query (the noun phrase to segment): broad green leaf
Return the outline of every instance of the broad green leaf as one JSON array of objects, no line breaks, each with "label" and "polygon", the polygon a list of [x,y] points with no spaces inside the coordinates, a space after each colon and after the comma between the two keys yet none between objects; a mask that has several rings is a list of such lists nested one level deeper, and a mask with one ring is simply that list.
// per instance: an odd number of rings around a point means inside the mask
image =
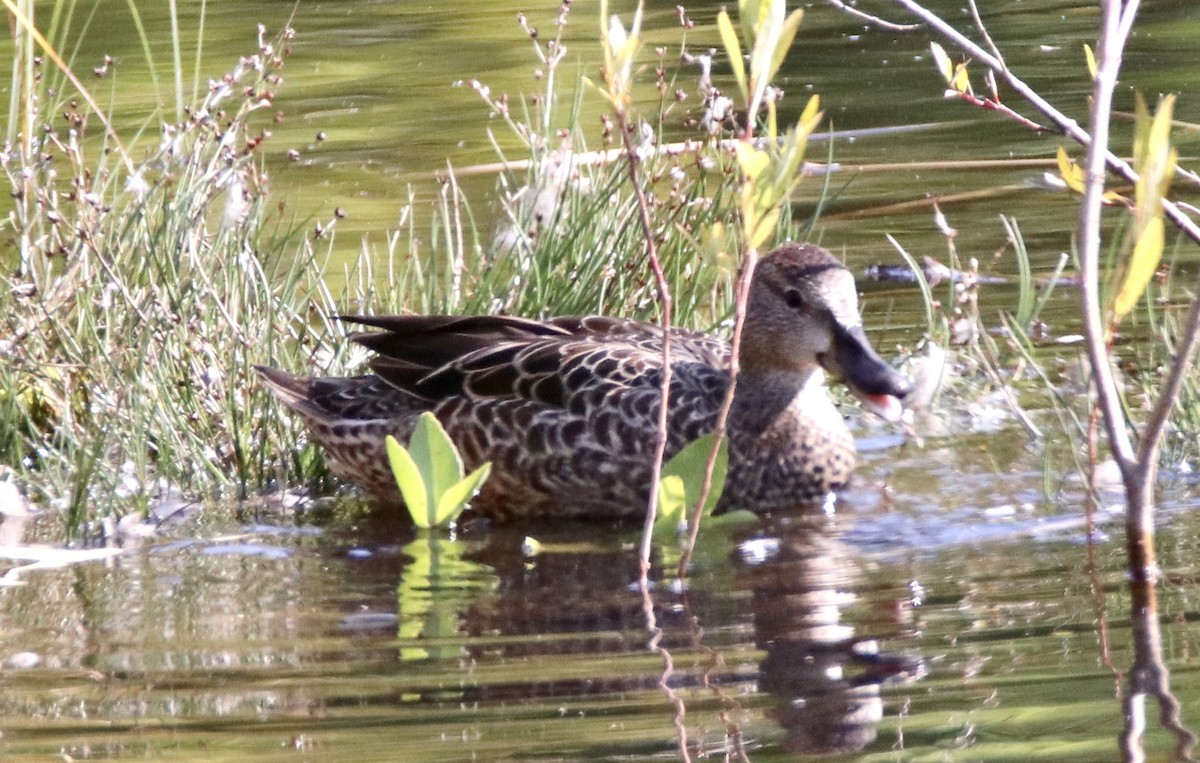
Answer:
[{"label": "broad green leaf", "polygon": [[[705,469],[715,436],[712,432],[689,443],[663,466],[663,484],[667,483],[668,478],[679,481],[685,496],[685,502],[689,511],[694,502],[698,500],[704,477]],[[712,478],[712,488],[704,508],[704,515],[710,514],[715,507],[724,488],[728,466],[728,455],[727,440],[723,440],[718,451]],[[660,488],[660,502],[663,494]]]},{"label": "broad green leaf", "polygon": [[767,80],[774,79],[792,45],[803,18],[803,9],[795,9],[787,18],[783,24],[778,37],[775,43],[769,71],[767,75]]},{"label": "broad green leaf", "polygon": [[1114,303],[1114,323],[1119,322],[1131,311],[1141,297],[1157,269],[1164,247],[1164,222],[1160,215],[1149,220],[1137,241],[1122,284]]},{"label": "broad green leaf", "polygon": [[408,451],[423,477],[427,490],[427,507],[432,511],[437,508],[440,497],[463,478],[463,465],[455,447],[439,421],[431,412],[425,411],[419,418],[410,441]]},{"label": "broad green leaf", "polygon": [[447,490],[440,497],[435,515],[436,519],[436,525],[441,526],[454,521],[462,512],[470,500],[476,496],[490,475],[491,463],[486,462]]},{"label": "broad green leaf", "polygon": [[677,475],[664,475],[660,478],[658,498],[658,514],[656,518],[656,524],[673,526],[678,524],[686,514],[687,496],[682,478]]},{"label": "broad green leaf", "polygon": [[952,85],[954,77],[954,66],[951,60],[942,47],[937,42],[931,42],[930,46],[935,65],[943,78],[947,85]]},{"label": "broad green leaf", "polygon": [[407,450],[392,436],[388,435],[384,441],[390,465],[405,504],[417,527],[429,529],[432,525],[427,487],[418,467]]},{"label": "broad green leaf", "polygon": [[727,12],[723,8],[719,13],[717,19],[719,32],[737,84],[744,100],[747,100],[749,96],[741,47],[735,30]]},{"label": "broad green leaf", "polygon": [[1085,56],[1090,77],[1094,80],[1097,75],[1098,69],[1094,53],[1090,45],[1085,43],[1084,48]]}]

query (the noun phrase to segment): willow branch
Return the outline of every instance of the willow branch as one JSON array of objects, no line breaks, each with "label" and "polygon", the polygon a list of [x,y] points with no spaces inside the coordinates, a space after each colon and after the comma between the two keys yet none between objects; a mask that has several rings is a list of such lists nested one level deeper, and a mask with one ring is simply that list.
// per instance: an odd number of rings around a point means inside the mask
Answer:
[{"label": "willow branch", "polygon": [[1116,85],[1126,38],[1121,35],[1119,0],[1105,0],[1102,4],[1102,28],[1097,47],[1097,67],[1090,114],[1091,128],[1085,165],[1086,179],[1079,220],[1081,265],[1081,289],[1086,349],[1096,385],[1098,400],[1114,457],[1127,480],[1132,476],[1136,465],[1136,454],[1131,443],[1112,371],[1104,327],[1100,297],[1099,255],[1101,236],[1100,223],[1113,92]]}]

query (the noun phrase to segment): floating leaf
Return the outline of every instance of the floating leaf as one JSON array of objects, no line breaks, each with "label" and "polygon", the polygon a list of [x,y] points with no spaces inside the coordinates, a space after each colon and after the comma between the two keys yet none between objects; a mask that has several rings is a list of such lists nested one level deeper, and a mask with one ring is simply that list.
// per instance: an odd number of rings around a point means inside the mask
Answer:
[{"label": "floating leaf", "polygon": [[1148,221],[1137,241],[1123,281],[1114,303],[1113,310],[1114,314],[1113,323],[1117,323],[1127,315],[1141,297],[1157,269],[1164,247],[1164,223],[1161,216],[1156,216]]}]

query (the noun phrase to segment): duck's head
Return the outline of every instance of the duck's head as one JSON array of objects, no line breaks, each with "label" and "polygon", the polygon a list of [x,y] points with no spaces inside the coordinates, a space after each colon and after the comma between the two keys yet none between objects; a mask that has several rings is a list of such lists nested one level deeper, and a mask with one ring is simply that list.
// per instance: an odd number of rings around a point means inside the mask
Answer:
[{"label": "duck's head", "polygon": [[762,257],[752,278],[740,363],[747,372],[789,371],[808,375],[818,364],[846,384],[866,408],[889,420],[895,420],[902,411],[900,401],[911,389],[911,382],[879,357],[862,330],[853,275],[827,251],[813,244],[787,244]]}]

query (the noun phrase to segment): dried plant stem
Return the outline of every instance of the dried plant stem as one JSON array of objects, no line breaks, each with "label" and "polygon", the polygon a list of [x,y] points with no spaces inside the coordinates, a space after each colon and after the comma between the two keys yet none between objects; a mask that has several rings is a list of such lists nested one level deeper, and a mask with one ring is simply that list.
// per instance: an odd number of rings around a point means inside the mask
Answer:
[{"label": "dried plant stem", "polygon": [[632,128],[625,113],[617,108],[616,115],[623,141],[631,184],[634,192],[645,239],[645,254],[653,275],[661,312],[660,324],[663,332],[662,351],[662,375],[660,385],[660,395],[654,455],[651,467],[651,482],[640,550],[641,579],[646,582],[649,571],[653,529],[657,514],[658,490],[667,441],[667,422],[669,407],[669,395],[672,376],[670,347],[672,306],[670,290],[658,256],[649,202],[642,185],[641,161],[634,141]]},{"label": "dried plant stem", "polygon": [[[12,15],[17,25],[26,31],[73,85],[104,127],[107,134],[130,175],[134,174],[135,168],[123,144],[106,115],[89,91],[51,44],[35,26],[32,20],[11,0],[0,0]],[[22,139],[26,157],[30,152],[29,148],[32,135],[27,130]]]},{"label": "dried plant stem", "polygon": [[727,423],[735,392],[740,366],[739,362],[741,343],[751,280],[757,264],[758,254],[756,249],[750,247],[745,254],[735,296],[735,319],[731,344],[730,365],[730,383],[720,409],[712,447],[707,458],[704,477],[699,497],[689,521],[689,533],[678,567],[679,577],[685,577],[698,536],[702,514],[712,488],[712,478],[719,449],[727,431]]},{"label": "dried plant stem", "polygon": [[[1067,116],[1026,83],[1005,67],[1004,63],[968,38],[943,19],[914,0],[892,0],[897,4],[919,18],[935,31],[967,53],[973,60],[977,60],[1003,77],[1010,87],[1048,119],[1067,136],[1084,146],[1088,146],[1091,141],[1089,134],[1076,120]],[[1200,222],[1193,220],[1175,203],[1163,198],[1163,209],[1167,217],[1194,242],[1200,245]],[[1130,183],[1136,183],[1138,176],[1129,163],[1106,149],[1103,153],[1107,167]],[[1128,14],[1119,24],[1124,26],[1126,37],[1132,24],[1132,15]],[[1135,14],[1137,3],[1132,3]]]},{"label": "dried plant stem", "polygon": [[[1002,76],[1010,86],[1069,137],[1088,148],[1086,190],[1080,216],[1084,322],[1089,361],[1097,378],[1098,398],[1113,453],[1126,486],[1130,560],[1134,576],[1153,574],[1152,493],[1162,435],[1200,341],[1200,302],[1194,303],[1181,332],[1183,338],[1135,451],[1112,376],[1107,345],[1104,341],[1099,292],[1099,240],[1100,206],[1106,168],[1132,183],[1139,179],[1131,165],[1108,150],[1109,122],[1111,118],[1112,95],[1123,49],[1139,7],[1137,0],[1102,2],[1103,26],[1097,49],[1098,67],[1090,116],[1091,132],[1057,109],[1011,71],[1000,60],[915,0],[892,0],[971,56]],[[1200,224],[1173,201],[1162,199],[1163,213],[1191,240],[1200,245]]]}]

